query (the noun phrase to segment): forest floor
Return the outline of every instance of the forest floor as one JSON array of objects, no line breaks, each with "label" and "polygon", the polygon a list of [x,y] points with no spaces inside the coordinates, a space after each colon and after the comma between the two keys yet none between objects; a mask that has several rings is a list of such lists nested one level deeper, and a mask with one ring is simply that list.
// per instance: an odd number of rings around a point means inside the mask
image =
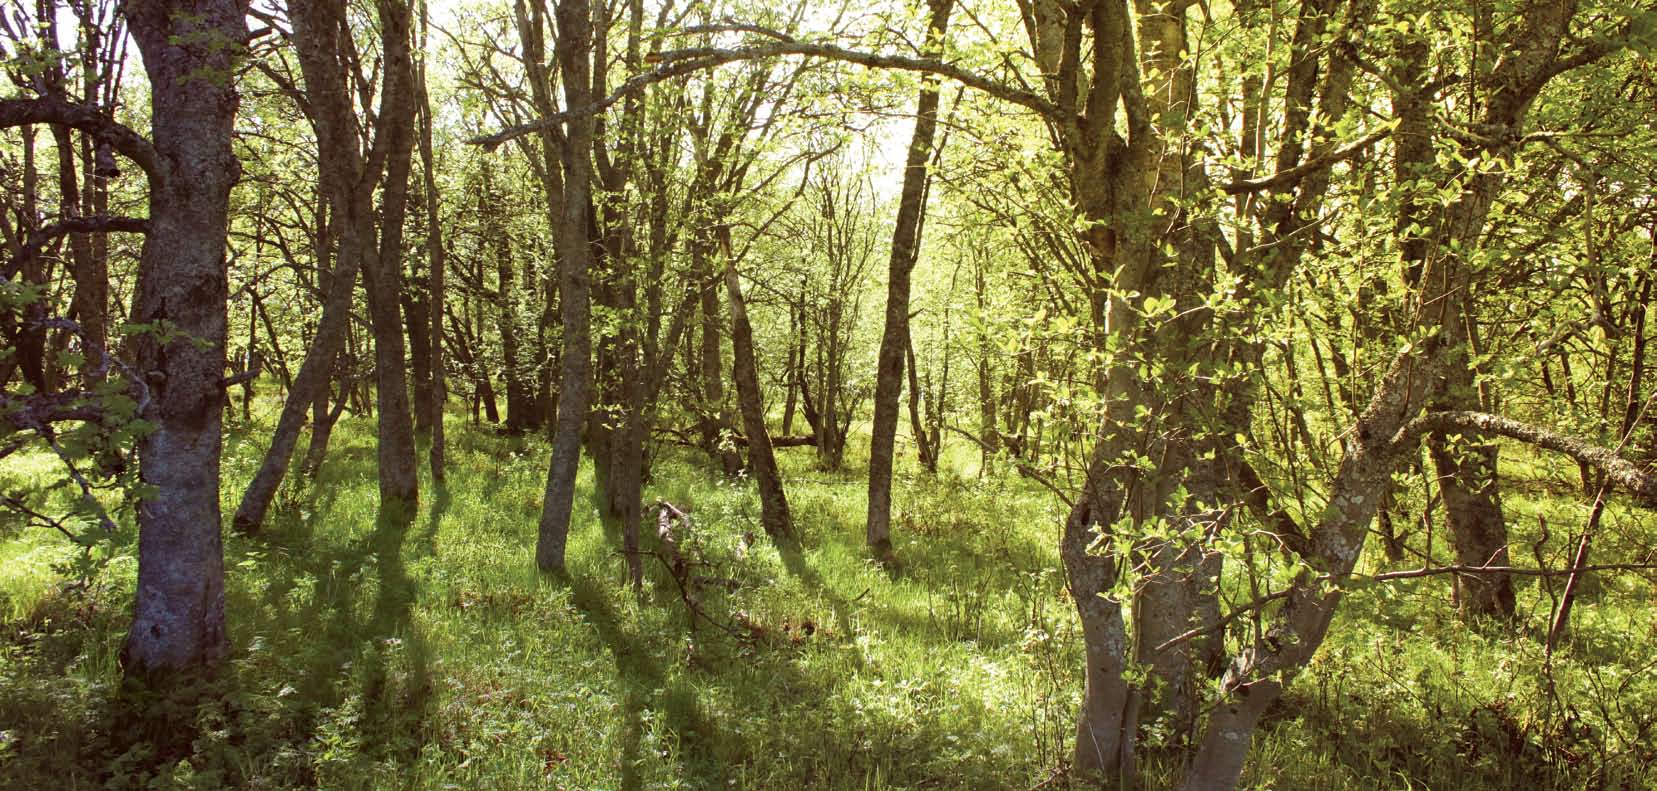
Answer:
[{"label": "forest floor", "polygon": [[[78,554],[58,533],[0,522],[0,788],[819,789],[1023,789],[1047,780],[1066,754],[1080,691],[1081,651],[1055,552],[1062,511],[1050,494],[1012,476],[976,476],[976,456],[935,477],[900,466],[894,525],[902,572],[887,573],[862,550],[865,486],[860,470],[820,471],[809,448],[782,452],[799,543],[776,547],[758,529],[757,499],[745,483],[722,483],[696,451],[670,449],[657,459],[646,502],[664,499],[691,513],[702,613],[693,616],[664,565],[651,558],[642,595],[627,587],[618,539],[596,524],[584,470],[567,578],[542,577],[531,562],[548,448],[540,438],[509,438],[455,421],[446,490],[424,489],[420,517],[408,528],[376,522],[372,421],[343,421],[318,482],[288,485],[263,535],[227,538],[228,608],[234,652],[214,700],[186,714],[200,729],[184,760],[156,763],[145,742],[123,736],[116,658],[130,611],[134,548],[130,536],[98,550],[109,560],[86,588],[65,585],[64,565]],[[1442,576],[1353,590],[1327,644],[1262,731],[1244,782],[1258,789],[1657,788],[1657,625],[1651,583],[1630,575],[1589,589],[1577,608],[1570,642],[1547,664],[1540,642],[1551,599],[1542,584],[1523,585],[1520,626],[1469,628],[1455,619]],[[1584,507],[1549,481],[1562,474],[1521,462],[1507,464],[1516,557],[1544,513],[1559,536],[1577,529]],[[263,449],[265,426],[233,426],[226,441],[224,498],[227,515]],[[0,468],[0,487],[40,485],[49,461],[12,459]],[[1609,519],[1640,520],[1619,508]]]}]

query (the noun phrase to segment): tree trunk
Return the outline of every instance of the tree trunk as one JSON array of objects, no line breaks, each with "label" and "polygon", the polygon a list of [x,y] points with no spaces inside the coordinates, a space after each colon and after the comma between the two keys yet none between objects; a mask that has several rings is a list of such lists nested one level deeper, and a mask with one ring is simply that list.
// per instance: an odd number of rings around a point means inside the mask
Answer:
[{"label": "tree trunk", "polygon": [[1098,529],[1098,504],[1091,482],[1085,488],[1064,524],[1060,550],[1072,598],[1080,616],[1085,654],[1085,675],[1082,708],[1078,720],[1072,764],[1076,776],[1115,785],[1134,776],[1135,698],[1122,673],[1126,666],[1128,640],[1120,601],[1111,593],[1117,572],[1111,556],[1088,551]]},{"label": "tree trunk", "polygon": [[302,475],[314,479],[320,471],[330,443],[332,431],[348,405],[348,393],[352,383],[343,378],[339,385],[339,397],[330,404],[330,389],[326,382],[320,390],[312,406],[312,425],[308,446],[303,458],[300,471]]},{"label": "tree trunk", "polygon": [[726,262],[724,277],[731,314],[733,357],[733,373],[748,446],[749,462],[760,492],[763,527],[772,538],[785,539],[794,537],[790,511],[780,474],[766,428],[764,411],[752,341],[752,331],[734,264]]},{"label": "tree trunk", "polygon": [[496,194],[480,211],[487,218],[492,238],[498,287],[496,305],[498,316],[497,328],[502,350],[502,373],[506,394],[506,432],[516,434],[524,433],[532,427],[533,395],[526,377],[528,366],[524,364],[520,347],[522,328],[518,320],[518,284],[512,261],[514,250],[500,217],[499,198]]},{"label": "tree trunk", "polygon": [[927,472],[935,474],[938,468],[937,450],[935,446],[935,432],[928,430],[927,422],[922,415],[921,401],[924,389],[921,384],[918,374],[912,339],[911,337],[906,344],[906,369],[908,376],[908,394],[907,403],[913,440],[916,445],[918,461]]},{"label": "tree trunk", "polygon": [[[894,560],[890,532],[890,520],[895,436],[898,423],[906,352],[909,346],[909,306],[912,271],[918,259],[927,191],[928,169],[936,129],[939,94],[936,80],[924,79],[918,102],[916,121],[906,157],[904,175],[890,253],[888,287],[881,344],[877,356],[870,452],[866,534],[867,546],[878,558]],[[941,48],[953,0],[930,0],[926,49],[933,52]],[[822,396],[830,407],[839,387],[829,387]],[[833,424],[833,409],[824,409]],[[843,443],[843,437],[836,437],[836,445]]]},{"label": "tree trunk", "polygon": [[[560,145],[565,177],[561,211],[555,237],[559,258],[560,311],[563,329],[562,371],[553,444],[538,534],[536,558],[540,570],[562,573],[582,443],[581,432],[587,416],[591,384],[590,298],[588,280],[593,255],[588,236],[588,214],[591,200],[593,117],[585,115],[570,119]],[[593,37],[592,12],[588,0],[559,0],[556,11],[558,38],[556,50],[567,107],[585,107],[592,102],[591,86]]]},{"label": "tree trunk", "polygon": [[711,265],[712,255],[707,243],[699,240],[692,254],[702,281],[697,290],[700,302],[700,358],[698,369],[702,391],[702,402],[699,419],[701,441],[706,452],[719,460],[724,475],[729,478],[739,474],[742,467],[741,457],[729,441],[728,432],[732,429],[733,419],[725,395],[722,345],[723,333],[721,329],[721,278]]},{"label": "tree trunk", "polygon": [[[139,336],[134,343],[136,365],[148,382],[150,401],[144,415],[154,428],[139,441],[140,475],[153,493],[139,504],[139,564],[133,622],[121,655],[128,676],[168,675],[212,665],[227,652],[219,495],[222,412],[228,289],[225,271],[229,194],[241,171],[230,141],[238,100],[229,78],[247,32],[243,10],[234,0],[129,0],[124,9],[130,30],[141,51],[151,87],[151,112],[155,158],[150,180],[149,231],[142,252],[132,320],[137,323],[166,322],[178,335],[165,343],[154,335]],[[202,79],[201,74],[226,75],[220,79]]]},{"label": "tree trunk", "polygon": [[[428,292],[430,280],[429,272],[421,279],[418,271],[404,272],[406,278],[401,296],[402,311],[406,322],[406,331],[409,344],[409,359],[413,390],[412,408],[415,433],[430,432],[432,418],[432,387],[431,352],[432,342],[430,334],[432,323],[429,312],[431,303]],[[426,203],[423,183],[417,204],[423,215]]]},{"label": "tree trunk", "polygon": [[[290,3],[289,15],[294,27],[293,38],[305,83],[308,114],[316,131],[320,189],[330,222],[319,228],[316,251],[320,271],[325,271],[329,249],[337,242],[333,271],[318,285],[325,296],[315,334],[289,390],[269,446],[259,468],[246,488],[234,519],[234,527],[241,532],[255,532],[263,522],[270,503],[285,477],[307,410],[319,399],[325,402],[335,366],[350,336],[355,286],[366,259],[374,256],[372,193],[379,179],[378,163],[366,163],[360,152],[360,132],[336,34],[343,22],[338,8],[326,3],[304,0]],[[327,442],[313,439],[306,466],[318,463]],[[343,402],[352,396],[345,383],[339,396]],[[392,100],[396,91],[387,89],[381,102]],[[388,132],[383,127],[375,133],[377,139]],[[396,114],[381,113],[387,123]]]},{"label": "tree trunk", "polygon": [[[1437,477],[1454,546],[1457,564],[1471,566],[1510,566],[1506,526],[1500,501],[1497,479],[1497,446],[1491,441],[1466,434],[1452,438],[1439,433],[1428,440],[1429,452],[1437,472]],[[1516,600],[1511,577],[1508,573],[1491,572],[1456,575],[1458,611],[1470,616],[1512,618],[1515,614]],[[1461,364],[1448,367],[1450,381],[1471,380],[1471,370]],[[1439,403],[1436,408],[1452,410],[1470,408],[1453,397]]]},{"label": "tree trunk", "polygon": [[364,277],[375,344],[376,398],[378,427],[377,455],[381,514],[391,514],[399,519],[410,518],[418,501],[417,463],[405,357],[406,350],[400,306],[402,245],[413,144],[414,97],[411,46],[411,14],[408,0],[379,0],[379,14],[385,63],[385,88],[379,117],[387,143],[386,176],[381,198],[382,216],[379,250],[365,260]]},{"label": "tree trunk", "polygon": [[[446,477],[445,465],[446,443],[444,416],[447,395],[442,324],[446,297],[446,263],[442,235],[440,204],[435,175],[436,168],[432,137],[432,109],[427,89],[425,59],[422,55],[416,77],[416,90],[420,107],[420,153],[422,162],[427,234],[426,244],[429,276],[426,314],[430,323],[427,335],[430,345],[428,356],[430,371],[429,404],[424,410],[428,415],[431,437],[429,456],[430,471],[434,482],[440,486]],[[421,40],[428,41],[429,19],[428,15],[429,3],[421,2]]]}]

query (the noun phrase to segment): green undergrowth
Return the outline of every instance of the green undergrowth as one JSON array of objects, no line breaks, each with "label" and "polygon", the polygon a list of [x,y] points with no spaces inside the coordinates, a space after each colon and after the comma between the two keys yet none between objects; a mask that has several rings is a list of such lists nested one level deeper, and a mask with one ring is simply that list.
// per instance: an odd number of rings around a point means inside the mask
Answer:
[{"label": "green undergrowth", "polygon": [[[748,481],[722,482],[696,451],[667,448],[656,458],[646,500],[665,499],[692,514],[689,554],[699,581],[693,608],[654,556],[641,594],[627,587],[619,539],[598,522],[584,468],[566,577],[541,576],[532,561],[548,445],[453,422],[447,488],[423,487],[420,514],[410,526],[376,520],[372,420],[343,421],[318,481],[289,483],[262,535],[227,537],[228,608],[234,652],[207,702],[182,713],[195,739],[177,756],[126,733],[117,662],[135,569],[130,542],[99,549],[111,558],[89,585],[71,585],[62,568],[76,553],[59,534],[4,522],[0,539],[0,788],[817,789],[1023,789],[1044,781],[1064,760],[1080,691],[1081,651],[1055,552],[1063,504],[1014,476],[978,476],[966,450],[938,477],[900,465],[894,530],[901,570],[875,565],[861,546],[865,488],[861,469],[823,472],[807,447],[782,452],[799,541],[774,544],[759,529],[757,500]],[[1442,578],[1355,590],[1311,671],[1299,678],[1257,741],[1247,783],[1273,789],[1649,788],[1657,653],[1649,583],[1622,581],[1584,596],[1570,641],[1546,665],[1537,631],[1549,594],[1535,583],[1521,589],[1524,625],[1469,628],[1453,618]],[[224,463],[226,513],[259,459],[265,428],[232,430]],[[1572,499],[1545,491],[1513,497],[1511,510],[1553,509],[1556,531],[1581,523]],[[49,473],[36,459],[0,467],[0,482],[10,487]]]}]

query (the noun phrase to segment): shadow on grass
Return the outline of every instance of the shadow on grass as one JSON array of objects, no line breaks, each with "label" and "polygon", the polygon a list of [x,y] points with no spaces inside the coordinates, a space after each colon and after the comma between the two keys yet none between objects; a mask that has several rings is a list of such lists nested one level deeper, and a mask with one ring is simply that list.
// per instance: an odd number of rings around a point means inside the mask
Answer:
[{"label": "shadow on grass", "polygon": [[[662,661],[650,653],[648,640],[627,630],[600,582],[564,573],[548,577],[554,584],[569,589],[573,606],[583,614],[609,652],[624,691],[621,709],[624,718],[619,762],[620,788],[625,791],[644,787],[639,764],[654,757],[644,755],[641,747],[646,726],[645,716],[658,691],[663,693],[660,708],[665,724],[680,737],[680,757],[695,756],[711,758],[718,745],[729,738],[714,721],[704,716],[697,695],[682,688],[670,678]],[[681,764],[681,776],[694,787],[717,787],[721,767],[717,761],[689,760]]]},{"label": "shadow on grass", "polygon": [[[311,517],[278,519],[257,542],[245,545],[228,560],[259,564],[257,572],[268,581],[261,596],[249,606],[233,605],[254,641],[246,647],[249,679],[288,678],[288,689],[275,694],[283,702],[275,717],[257,724],[247,739],[299,745],[320,737],[344,711],[355,711],[355,738],[362,747],[349,758],[364,775],[378,762],[408,763],[419,756],[422,728],[430,713],[433,686],[428,645],[412,617],[420,586],[408,570],[408,560],[432,554],[438,522],[449,506],[447,491],[436,490],[426,528],[413,534],[415,508],[395,505],[377,511],[373,528],[368,534],[333,542],[315,529],[322,520],[337,522],[333,492],[312,499]],[[299,766],[290,779],[303,785],[322,782],[312,766]],[[232,678],[231,696],[268,696],[271,691],[256,687],[237,690]],[[342,487],[318,485],[323,491]]]}]

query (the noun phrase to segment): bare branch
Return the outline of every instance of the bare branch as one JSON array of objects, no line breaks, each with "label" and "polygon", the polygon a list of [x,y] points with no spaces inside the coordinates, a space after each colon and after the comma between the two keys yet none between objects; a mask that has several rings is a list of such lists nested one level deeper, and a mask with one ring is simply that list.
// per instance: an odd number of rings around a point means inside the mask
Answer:
[{"label": "bare branch", "polygon": [[1258,192],[1290,185],[1315,172],[1355,157],[1377,142],[1391,135],[1393,130],[1388,127],[1370,133],[1324,155],[1310,159],[1286,170],[1264,177],[1234,181],[1220,186],[1224,193],[1233,195]]},{"label": "bare branch", "polygon": [[1496,574],[1538,577],[1560,577],[1582,572],[1620,571],[1647,571],[1657,569],[1657,564],[1622,563],[1580,565],[1559,569],[1547,569],[1506,566],[1452,565],[1385,572],[1368,576],[1355,576],[1354,579],[1378,582],[1450,574],[1464,575],[1469,574]]},{"label": "bare branch", "polygon": [[31,124],[56,124],[80,130],[102,143],[107,143],[115,150],[132,160],[152,178],[156,178],[159,171],[157,153],[148,139],[134,130],[113,120],[94,107],[53,98],[0,99],[0,129]]},{"label": "bare branch", "polygon": [[625,98],[655,84],[727,64],[785,56],[813,57],[876,68],[934,74],[1050,117],[1061,115],[1057,107],[1037,94],[1005,84],[939,59],[864,52],[832,44],[800,41],[776,32],[766,32],[771,42],[736,48],[695,47],[666,51],[652,58],[655,68],[629,78],[607,97],[589,106],[554,114],[489,135],[472,138],[468,142],[491,150],[508,141],[549,128],[556,128],[571,119],[601,113]]},{"label": "bare branch", "polygon": [[69,234],[115,231],[141,233],[148,233],[148,223],[147,219],[116,216],[98,215],[86,217],[72,217],[48,225],[33,232],[18,252],[0,272],[0,277],[7,279],[15,277],[25,262],[36,256],[54,239]]},{"label": "bare branch", "polygon": [[1633,463],[1622,458],[1614,451],[1580,439],[1559,434],[1548,429],[1492,414],[1467,411],[1428,412],[1412,421],[1399,431],[1394,442],[1413,442],[1431,432],[1480,432],[1505,437],[1563,454],[1603,472],[1608,478],[1629,491],[1645,506],[1657,508],[1657,476]]}]

